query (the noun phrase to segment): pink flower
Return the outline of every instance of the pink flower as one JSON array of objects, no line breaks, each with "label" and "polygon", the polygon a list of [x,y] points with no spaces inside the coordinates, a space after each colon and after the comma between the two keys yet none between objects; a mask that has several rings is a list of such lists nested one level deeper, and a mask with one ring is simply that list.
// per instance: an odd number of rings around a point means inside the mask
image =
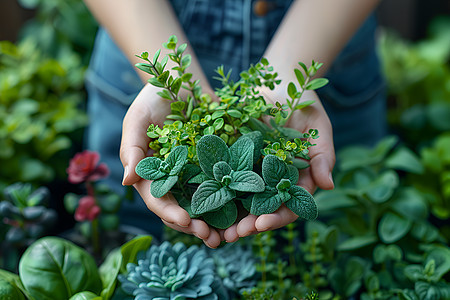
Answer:
[{"label": "pink flower", "polygon": [[75,220],[80,221],[84,221],[88,220],[91,221],[98,217],[101,211],[100,207],[96,204],[95,198],[91,196],[83,196],[79,201],[78,207],[77,208],[75,212]]},{"label": "pink flower", "polygon": [[76,184],[81,183],[87,181],[95,181],[108,176],[109,174],[109,170],[106,164],[102,163],[98,165],[99,159],[100,161],[100,156],[97,152],[85,150],[85,151],[76,154],[70,161],[69,167],[67,168],[68,178],[69,182]]}]

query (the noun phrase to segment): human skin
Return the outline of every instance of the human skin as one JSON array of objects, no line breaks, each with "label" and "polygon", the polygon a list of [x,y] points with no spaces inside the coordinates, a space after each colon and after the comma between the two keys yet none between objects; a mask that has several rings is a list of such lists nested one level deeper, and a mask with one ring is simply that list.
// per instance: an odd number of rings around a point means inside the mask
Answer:
[{"label": "human skin", "polygon": [[[299,61],[307,63],[313,60],[325,63],[316,76],[322,76],[351,37],[377,5],[380,0],[296,0],[292,4],[269,45],[264,55],[279,74],[282,84],[272,91],[267,89],[262,90],[268,100],[274,102],[282,102],[287,98],[286,87],[288,82],[295,81],[294,69]],[[225,230],[217,230],[209,226],[203,221],[190,218],[187,212],[181,208],[170,193],[161,198],[154,198],[150,193],[150,182],[142,179],[134,172],[135,167],[140,160],[149,155],[147,129],[150,123],[162,125],[164,118],[170,111],[167,101],[156,95],[157,89],[147,83],[130,107],[124,119],[120,152],[120,158],[124,167],[123,185],[133,185],[140,194],[149,209],[159,216],[166,225],[177,230],[194,235],[202,239],[208,247],[215,248],[224,240],[233,242],[242,237],[264,231],[280,228],[296,220],[299,217],[284,206],[274,213],[259,216],[249,215]],[[176,35],[180,43],[189,43],[183,30],[168,0],[127,0],[85,0],[86,4],[102,26],[105,27],[133,65],[141,61],[134,55],[146,51],[154,54],[170,35]],[[317,102],[305,109],[295,112],[287,125],[300,131],[304,132],[311,128],[319,129],[320,138],[314,141],[317,145],[310,149],[311,167],[301,171],[299,184],[312,193],[318,188],[331,190],[334,186],[331,175],[335,160],[331,123],[316,93],[307,90],[301,100],[313,99]],[[193,59],[189,70],[195,79],[200,79],[203,92],[213,93],[194,53],[190,52]],[[138,72],[144,83],[149,76],[143,72]]]}]

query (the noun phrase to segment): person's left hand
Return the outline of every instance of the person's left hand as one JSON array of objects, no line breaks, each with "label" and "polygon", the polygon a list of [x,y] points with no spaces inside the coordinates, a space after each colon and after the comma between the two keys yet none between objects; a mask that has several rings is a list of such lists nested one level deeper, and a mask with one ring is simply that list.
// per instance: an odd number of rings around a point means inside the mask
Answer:
[{"label": "person's left hand", "polygon": [[[319,133],[319,138],[313,141],[316,145],[310,148],[309,154],[311,158],[309,168],[301,170],[298,185],[304,187],[309,193],[313,194],[317,188],[328,190],[334,188],[331,172],[334,166],[335,158],[332,129],[330,121],[316,93],[312,91],[306,91],[303,96],[301,101],[315,100],[315,103],[301,110],[295,111],[286,125],[301,132],[308,132],[309,129],[318,129]],[[278,210],[271,214],[265,214],[258,216],[249,214],[226,230],[223,235],[227,242],[233,242],[243,237],[265,231],[278,229],[296,220],[298,216],[290,210],[283,204]],[[280,99],[279,96],[286,98],[286,95],[278,95],[278,98],[270,91],[270,99]]]}]

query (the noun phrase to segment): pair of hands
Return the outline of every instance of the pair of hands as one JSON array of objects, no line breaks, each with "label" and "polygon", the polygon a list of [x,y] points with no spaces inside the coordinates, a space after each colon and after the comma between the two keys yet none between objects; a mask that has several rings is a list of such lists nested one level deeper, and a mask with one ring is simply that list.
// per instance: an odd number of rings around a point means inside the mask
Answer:
[{"label": "pair of hands", "polygon": [[[280,228],[296,220],[299,217],[283,205],[275,213],[256,216],[249,214],[230,227],[224,230],[213,228],[203,221],[198,219],[191,219],[188,213],[179,206],[175,198],[169,193],[161,198],[154,198],[150,192],[150,181],[141,179],[135,172],[135,168],[138,162],[151,154],[148,145],[150,141],[146,134],[148,126],[152,123],[162,127],[165,118],[170,112],[169,102],[156,95],[156,88],[147,84],[141,91],[130,107],[124,118],[120,154],[120,158],[124,167],[124,174],[123,185],[133,185],[139,193],[150,210],[160,217],[164,224],[174,229],[188,234],[192,234],[203,240],[208,247],[216,249],[222,241],[235,242],[240,238],[261,232]],[[305,133],[311,128],[318,129],[320,137],[314,142],[318,144],[310,149],[311,167],[300,171],[300,178],[298,184],[313,194],[317,187],[324,189],[332,189],[334,186],[331,175],[335,160],[332,132],[330,121],[316,94],[307,90],[304,95],[305,100],[317,100],[314,104],[300,111],[296,111],[286,125]],[[272,91],[265,95],[275,99],[286,99],[285,94],[277,95]]]}]

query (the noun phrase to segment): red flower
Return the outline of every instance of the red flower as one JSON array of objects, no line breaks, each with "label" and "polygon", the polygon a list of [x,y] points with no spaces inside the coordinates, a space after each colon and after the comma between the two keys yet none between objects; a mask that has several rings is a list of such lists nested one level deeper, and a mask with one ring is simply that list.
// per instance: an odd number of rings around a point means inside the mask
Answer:
[{"label": "red flower", "polygon": [[76,184],[81,183],[87,181],[95,181],[108,176],[109,174],[109,170],[105,163],[98,164],[100,157],[97,152],[85,150],[85,151],[76,154],[70,161],[69,167],[67,168],[68,178],[69,182]]},{"label": "red flower", "polygon": [[96,204],[95,198],[91,196],[83,196],[79,201],[79,203],[74,216],[77,221],[84,221],[88,220],[91,221],[98,217],[101,211],[100,207]]}]

